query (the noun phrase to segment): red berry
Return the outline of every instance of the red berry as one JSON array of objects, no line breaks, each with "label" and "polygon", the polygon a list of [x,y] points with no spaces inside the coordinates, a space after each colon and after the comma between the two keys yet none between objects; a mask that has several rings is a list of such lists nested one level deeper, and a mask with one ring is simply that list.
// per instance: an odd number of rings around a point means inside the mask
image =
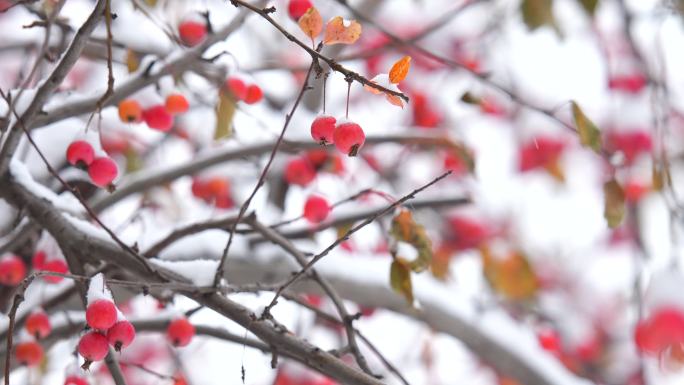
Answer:
[{"label": "red berry", "polygon": [[248,86],[246,90],[246,94],[244,99],[245,103],[250,104],[254,104],[260,101],[263,97],[263,93],[261,89],[258,85],[252,84]]},{"label": "red berry", "polygon": [[629,180],[624,186],[624,192],[627,202],[632,203],[636,203],[642,199],[651,189],[648,185],[636,180]]},{"label": "red berry", "polygon": [[658,310],[647,319],[640,322],[635,331],[635,341],[638,348],[650,354],[657,355],[669,347],[684,343],[684,313],[679,309],[667,307]]},{"label": "red berry", "polygon": [[198,45],[202,43],[206,37],[207,33],[207,28],[205,23],[201,22],[188,20],[183,22],[179,25],[178,30],[182,43],[188,47],[192,47]]},{"label": "red berry", "polygon": [[336,119],[331,116],[322,115],[315,118],[315,119],[311,125],[311,135],[314,140],[319,143],[323,145],[332,144],[334,140],[333,136],[334,134],[336,123]]},{"label": "red berry", "polygon": [[64,385],[89,385],[88,381],[84,378],[76,375],[69,375],[65,380]]},{"label": "red berry", "polygon": [[565,142],[562,140],[557,138],[546,136],[538,136],[527,143],[521,148],[519,158],[519,167],[520,171],[527,171],[547,166],[557,161],[565,148]]},{"label": "red berry", "polygon": [[285,179],[288,183],[302,186],[306,186],[314,180],[316,176],[316,172],[311,163],[305,158],[294,158],[287,163],[285,170]]},{"label": "red berry", "polygon": [[313,6],[310,0],[290,0],[288,7],[288,11],[289,15],[294,21],[298,21],[300,17],[305,14],[307,10]]},{"label": "red berry", "polygon": [[51,330],[51,324],[49,318],[45,312],[41,310],[38,310],[31,313],[27,318],[25,323],[25,327],[28,333],[33,336],[37,339],[41,339],[46,337],[50,334]]},{"label": "red berry", "polygon": [[645,76],[639,73],[634,74],[620,75],[609,78],[608,87],[612,90],[622,91],[628,93],[632,94],[636,94],[640,92],[647,84],[647,80]]},{"label": "red berry", "polygon": [[81,337],[78,344],[78,352],[86,361],[82,367],[87,370],[91,362],[99,361],[105,358],[109,351],[109,346],[107,338],[102,333],[95,331],[91,331]]},{"label": "red berry", "polygon": [[173,118],[171,114],[167,111],[164,105],[156,105],[143,111],[143,118],[146,124],[151,128],[159,131],[166,132],[172,128],[173,124]]},{"label": "red berry", "polygon": [[553,353],[561,353],[562,350],[560,337],[554,329],[546,328],[541,330],[537,333],[537,337],[539,344],[543,349]]},{"label": "red berry", "polygon": [[231,76],[225,81],[224,87],[238,100],[244,100],[247,95],[247,87],[244,81],[240,77]]},{"label": "red berry", "polygon": [[172,320],[167,329],[167,337],[173,346],[178,347],[182,347],[186,346],[190,343],[192,339],[195,334],[195,327],[191,324],[187,318],[183,317]]},{"label": "red berry", "polygon": [[71,143],[67,148],[66,157],[69,163],[74,166],[87,166],[91,164],[95,156],[94,150],[92,146],[86,141],[78,140]]},{"label": "red berry", "polygon": [[100,187],[109,186],[118,175],[118,168],[115,162],[111,159],[107,157],[100,157],[93,160],[88,169],[89,176],[94,184]]},{"label": "red berry", "polygon": [[32,265],[35,270],[42,270],[45,263],[47,257],[45,252],[38,250],[40,251],[36,251],[36,252],[32,258]]},{"label": "red berry", "polygon": [[350,122],[346,122],[337,125],[334,134],[334,144],[339,151],[349,156],[356,156],[359,150],[363,145],[365,141],[365,135],[363,130],[358,124]]},{"label": "red berry", "polygon": [[25,264],[20,258],[13,254],[9,254],[0,259],[0,284],[11,286],[16,286],[26,277],[27,271]]},{"label": "red berry", "polygon": [[133,325],[127,320],[123,320],[115,323],[107,332],[107,338],[109,342],[115,349],[118,353],[122,348],[126,348],[134,340],[135,336],[135,329]]},{"label": "red berry", "polygon": [[189,103],[184,95],[177,93],[168,95],[165,101],[165,107],[168,113],[173,114],[179,114],[187,112],[189,108]]},{"label": "red berry", "polygon": [[115,305],[112,301],[105,299],[100,299],[89,304],[86,310],[86,321],[91,328],[101,330],[106,330],[113,326],[117,319],[117,310]]},{"label": "red berry", "polygon": [[319,223],[326,219],[330,212],[331,208],[326,199],[319,196],[313,195],[308,198],[305,204],[303,216],[311,223]]},{"label": "red berry", "polygon": [[27,342],[18,343],[15,348],[15,355],[20,364],[28,366],[35,366],[39,364],[42,360],[44,353],[42,346],[38,343],[34,341],[29,341]]},{"label": "red berry", "polygon": [[455,215],[449,218],[448,221],[451,228],[451,233],[448,242],[450,246],[457,250],[465,250],[475,248],[487,240],[491,236],[491,232],[488,226],[481,222],[464,216]]},{"label": "red berry", "polygon": [[636,131],[611,131],[607,134],[606,141],[606,147],[611,151],[620,151],[624,156],[627,164],[632,164],[640,154],[650,152],[652,148],[652,141],[650,133],[644,130]]},{"label": "red berry", "polygon": [[[59,273],[64,274],[68,273],[68,267],[65,261],[61,259],[55,259],[45,262],[41,270],[51,272]],[[50,283],[58,283],[62,281],[64,277],[53,275],[47,275],[43,277],[43,281]]]}]

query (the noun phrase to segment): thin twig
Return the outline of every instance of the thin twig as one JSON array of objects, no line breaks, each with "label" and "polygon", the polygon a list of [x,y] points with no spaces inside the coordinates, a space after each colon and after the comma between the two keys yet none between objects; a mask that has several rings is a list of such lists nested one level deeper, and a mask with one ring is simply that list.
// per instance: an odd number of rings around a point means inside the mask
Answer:
[{"label": "thin twig", "polygon": [[399,97],[408,103],[409,97],[402,93],[388,89],[373,82],[355,72],[350,70],[336,62],[336,61],[321,54],[319,49],[313,49],[298,39],[272,18],[267,11],[241,0],[230,0],[236,6],[242,6],[256,13],[267,21],[272,25],[288,39],[301,47],[311,56],[313,61],[323,60],[331,69],[344,75],[348,81],[355,81],[388,94]]},{"label": "thin twig", "polygon": [[238,224],[244,216],[252,200],[260,188],[264,183],[269,170],[281,144],[292,117],[296,111],[305,92],[310,89],[309,80],[312,72],[315,66],[316,62],[312,61],[311,65],[308,71],[302,87],[289,114],[286,115],[285,122],[278,138],[272,150],[269,158],[261,173],[261,174],[251,194],[242,205],[238,214],[237,219],[233,223],[230,230],[229,238],[223,251],[222,256],[219,262],[214,279],[214,286],[218,286],[224,273],[224,267],[233,238]]},{"label": "thin twig", "polygon": [[376,219],[393,210],[407,201],[413,198],[419,193],[442,180],[452,173],[452,171],[448,171],[419,188],[414,190],[388,206],[383,210],[372,216],[355,226],[351,228],[335,241],[320,253],[314,256],[300,271],[293,275],[279,288],[271,302],[265,309],[270,310],[276,303],[278,298],[285,289],[294,283],[300,278],[316,263],[336,247],[347,239],[353,234],[372,222]]}]

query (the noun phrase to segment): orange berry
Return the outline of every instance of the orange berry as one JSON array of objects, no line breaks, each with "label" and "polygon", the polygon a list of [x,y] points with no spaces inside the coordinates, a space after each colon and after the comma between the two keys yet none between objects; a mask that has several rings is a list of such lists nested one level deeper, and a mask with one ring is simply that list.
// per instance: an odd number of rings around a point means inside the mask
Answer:
[{"label": "orange berry", "polygon": [[178,93],[168,95],[165,102],[165,107],[168,112],[173,115],[187,112],[189,108],[189,104],[187,100],[183,95]]},{"label": "orange berry", "polygon": [[136,123],[142,121],[142,108],[138,102],[132,99],[127,99],[120,102],[118,108],[119,116],[121,120],[126,123]]}]

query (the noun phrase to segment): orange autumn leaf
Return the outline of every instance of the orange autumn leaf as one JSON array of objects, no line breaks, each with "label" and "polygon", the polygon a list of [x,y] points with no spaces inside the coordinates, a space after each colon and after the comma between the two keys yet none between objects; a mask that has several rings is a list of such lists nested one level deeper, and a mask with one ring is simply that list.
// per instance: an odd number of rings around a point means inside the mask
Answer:
[{"label": "orange autumn leaf", "polygon": [[[364,88],[365,90],[377,95],[384,94],[389,103],[399,107],[403,108],[404,104],[402,98],[396,95],[391,94],[371,86],[365,84]],[[397,86],[389,81],[389,75],[385,74],[380,74],[370,80],[373,84],[376,84],[385,88],[396,92],[400,92]]]},{"label": "orange autumn leaf", "polygon": [[532,298],[536,293],[538,289],[538,282],[537,277],[531,265],[523,253],[515,251],[512,251],[500,256],[493,255],[490,249],[485,246],[481,250],[483,261],[483,273],[493,290],[502,296],[510,300],[524,300]]},{"label": "orange autumn leaf", "polygon": [[397,84],[404,80],[408,73],[410,68],[411,56],[405,56],[397,61],[392,67],[389,73],[389,79],[392,84]]},{"label": "orange autumn leaf", "polygon": [[359,23],[354,20],[349,21],[343,19],[340,15],[330,20],[325,27],[325,35],[323,43],[327,45],[340,44],[352,44],[358,40],[361,35],[362,27]]},{"label": "orange autumn leaf", "polygon": [[305,14],[301,16],[298,22],[301,30],[308,36],[313,40],[316,37],[322,32],[323,26],[323,21],[321,15],[315,7],[310,7]]}]

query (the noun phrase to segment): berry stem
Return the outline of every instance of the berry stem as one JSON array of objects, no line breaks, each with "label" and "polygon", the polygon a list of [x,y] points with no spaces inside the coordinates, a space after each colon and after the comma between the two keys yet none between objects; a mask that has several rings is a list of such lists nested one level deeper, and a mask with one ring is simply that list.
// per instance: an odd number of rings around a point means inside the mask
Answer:
[{"label": "berry stem", "polygon": [[323,113],[325,116],[326,110],[326,88],[329,72],[326,72],[323,78],[323,90],[322,94],[323,100]]},{"label": "berry stem", "polygon": [[348,82],[347,96],[346,101],[346,109],[345,118],[349,119],[348,118],[349,110],[350,92],[351,86],[351,82]]}]

